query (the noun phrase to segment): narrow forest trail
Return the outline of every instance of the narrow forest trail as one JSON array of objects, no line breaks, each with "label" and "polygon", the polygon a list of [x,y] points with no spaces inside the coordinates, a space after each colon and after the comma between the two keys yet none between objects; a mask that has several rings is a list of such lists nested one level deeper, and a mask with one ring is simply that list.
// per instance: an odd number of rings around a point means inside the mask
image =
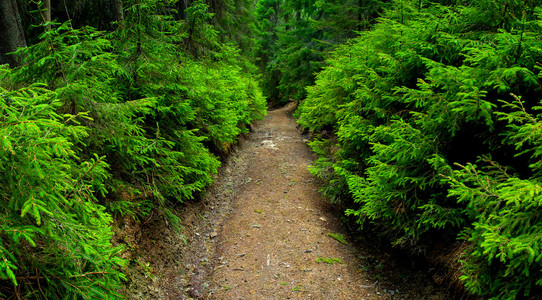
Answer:
[{"label": "narrow forest trail", "polygon": [[265,119],[259,122],[226,163],[212,188],[207,193],[202,201],[193,204],[187,203],[182,214],[188,245],[181,244],[160,222],[150,223],[144,228],[141,245],[147,245],[139,249],[139,261],[151,265],[156,277],[152,281],[142,272],[132,279],[133,285],[130,298],[166,299],[449,299],[446,294],[434,287],[429,277],[416,270],[404,270],[409,263],[393,261],[392,256],[378,249],[373,242],[348,239],[348,246],[327,235],[331,233],[347,236],[336,209],[317,192],[322,186],[306,169],[315,158],[307,146],[303,136],[297,131],[295,119],[291,115],[296,106],[292,104],[280,109],[270,111]]},{"label": "narrow forest trail", "polygon": [[[239,192],[233,203],[234,213],[227,219],[223,227],[218,233],[218,248],[217,255],[223,265],[214,272],[211,280],[216,290],[210,298],[223,299],[286,299],[290,298],[315,299],[354,299],[362,295],[369,297],[377,294],[374,284],[360,274],[355,251],[331,238],[328,233],[342,234],[339,224],[327,203],[318,194],[319,187],[307,169],[313,158],[296,127],[295,122],[290,116],[292,105],[269,112],[268,118],[254,131],[248,166],[245,174],[247,182]],[[318,262],[319,258],[336,259],[332,263]]]},{"label": "narrow forest trail", "polygon": [[308,167],[315,158],[306,145],[306,141],[298,131],[292,114],[295,106],[291,104],[280,109],[270,111],[266,119],[258,124],[248,140],[238,154],[237,160],[243,162],[244,167],[241,174],[235,174],[238,185],[232,200],[230,212],[224,219],[224,223],[213,230],[209,237],[217,243],[212,260],[213,270],[205,279],[207,288],[199,296],[210,299],[351,299],[398,298],[426,298],[438,299],[445,298],[424,284],[419,284],[407,291],[401,291],[405,286],[399,286],[389,283],[380,283],[382,274],[373,274],[371,268],[384,268],[378,259],[351,244],[345,245],[330,237],[329,232],[346,236],[334,208],[317,193],[321,186],[308,171]]}]

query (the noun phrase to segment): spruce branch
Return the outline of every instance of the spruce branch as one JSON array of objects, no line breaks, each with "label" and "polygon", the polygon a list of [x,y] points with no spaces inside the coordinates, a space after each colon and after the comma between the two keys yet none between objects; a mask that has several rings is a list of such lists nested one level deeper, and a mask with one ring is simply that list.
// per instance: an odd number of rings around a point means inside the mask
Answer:
[{"label": "spruce branch", "polygon": [[[86,273],[73,275],[68,277],[69,278],[77,278],[86,277],[94,275],[101,275],[112,274],[111,272],[103,271],[96,271],[94,272],[88,272]],[[38,281],[46,278],[46,276],[36,275],[32,275],[28,276],[18,276],[16,277],[17,281],[26,281],[24,280]],[[52,275],[51,277],[59,279],[63,278],[57,275]],[[10,280],[8,279],[1,279],[4,280]]]},{"label": "spruce branch", "polygon": [[70,192],[66,197],[65,199],[67,200],[72,196],[75,191],[75,187],[94,169],[101,161],[102,163],[102,158],[100,157],[98,157],[91,167],[80,177],[77,180],[72,186],[73,189]]}]

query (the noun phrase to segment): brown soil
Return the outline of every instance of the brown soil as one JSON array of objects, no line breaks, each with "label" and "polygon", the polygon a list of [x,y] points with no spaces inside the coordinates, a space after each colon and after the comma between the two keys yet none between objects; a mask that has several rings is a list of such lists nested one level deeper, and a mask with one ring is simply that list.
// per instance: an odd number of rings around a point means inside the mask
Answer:
[{"label": "brown soil", "polygon": [[[124,293],[131,299],[401,299],[450,299],[447,294],[434,286],[431,279],[413,263],[397,260],[370,239],[349,237],[336,209],[319,195],[320,184],[310,174],[307,169],[314,157],[306,145],[306,141],[297,130],[295,120],[290,116],[295,107],[291,104],[281,109],[270,111],[267,118],[255,126],[255,130],[241,142],[237,150],[224,165],[215,183],[199,202],[186,204],[180,211],[184,224],[187,244],[165,224],[164,218],[154,218],[139,226],[126,221],[118,239],[131,246],[133,251],[128,253],[133,262],[127,269],[128,283]],[[330,233],[345,236],[346,245],[331,237]]]}]

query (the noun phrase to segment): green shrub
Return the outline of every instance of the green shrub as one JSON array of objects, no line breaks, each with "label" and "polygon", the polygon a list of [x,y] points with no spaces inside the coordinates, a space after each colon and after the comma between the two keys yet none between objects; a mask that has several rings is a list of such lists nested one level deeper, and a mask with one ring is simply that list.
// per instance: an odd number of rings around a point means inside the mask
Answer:
[{"label": "green shrub", "polygon": [[125,262],[117,256],[121,247],[113,247],[110,241],[112,234],[110,226],[112,219],[96,201],[94,192],[105,193],[104,181],[109,175],[102,156],[83,161],[77,156],[74,145],[88,136],[87,130],[79,124],[79,120],[86,118],[86,114],[70,115],[60,115],[55,112],[61,105],[56,94],[39,85],[34,85],[13,91],[0,89],[0,171],[1,175],[0,214],[0,280],[11,280],[13,285],[23,285],[21,290],[27,297],[44,298],[81,297],[92,298],[114,298],[123,276],[119,269]]},{"label": "green shrub", "polygon": [[53,23],[28,47],[17,50],[26,61],[14,70],[0,69],[0,238],[0,298],[9,297],[8,293],[16,290],[21,298],[79,298],[104,299],[117,298],[124,276],[119,268],[126,262],[118,257],[122,247],[112,247],[111,215],[128,216],[138,220],[151,214],[166,218],[174,229],[181,230],[181,221],[172,208],[176,204],[193,199],[210,184],[220,164],[219,155],[226,154],[240,134],[247,131],[251,122],[265,116],[265,102],[247,58],[241,57],[236,46],[219,40],[206,4],[197,0],[187,11],[190,20],[175,20],[175,1],[135,0],[123,2],[126,13],[114,32],[100,32],[90,27],[73,28],[71,22]]},{"label": "green shrub", "polygon": [[433,3],[398,1],[370,31],[362,32],[358,38],[338,48],[318,75],[315,84],[307,89],[308,96],[298,109],[299,122],[320,138],[310,144],[321,157],[311,170],[331,183],[325,189],[328,194],[351,197],[354,203],[348,203],[347,214],[353,216],[361,226],[373,224],[395,245],[418,251],[441,242],[453,243],[457,238],[469,244],[463,254],[461,279],[470,292],[490,298],[513,298],[535,295],[541,286],[539,237],[542,233],[538,213],[540,174],[539,116],[532,115],[538,108],[542,83],[539,63],[542,59],[540,35],[542,31],[541,10],[535,3],[508,1],[499,2],[481,1],[465,4],[440,5]]}]

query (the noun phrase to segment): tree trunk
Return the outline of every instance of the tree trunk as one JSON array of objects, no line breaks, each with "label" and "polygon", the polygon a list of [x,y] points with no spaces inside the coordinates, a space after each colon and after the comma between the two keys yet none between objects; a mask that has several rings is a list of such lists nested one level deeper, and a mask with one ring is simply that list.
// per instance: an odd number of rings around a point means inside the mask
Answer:
[{"label": "tree trunk", "polygon": [[358,31],[362,31],[363,17],[363,0],[359,0],[358,3]]},{"label": "tree trunk", "polygon": [[[50,21],[51,23],[51,0],[46,0],[44,1],[45,5],[45,22],[49,23]],[[50,30],[51,28],[51,24],[47,25],[47,29]]]},{"label": "tree trunk", "polygon": [[122,0],[114,0],[114,7],[116,16],[116,20],[119,21],[124,20],[124,10],[122,2]]},{"label": "tree trunk", "polygon": [[17,5],[15,0],[0,0],[0,63],[8,63],[12,67],[16,67],[21,63],[20,58],[13,55],[8,55],[7,53],[13,52],[19,47],[26,47],[26,41]]},{"label": "tree trunk", "polygon": [[[102,20],[103,24],[98,28],[110,30],[114,30],[118,26],[119,26],[120,22],[124,20],[124,9],[123,5],[122,0],[108,0],[103,7],[106,11],[103,14]],[[113,25],[112,22],[118,22],[117,25]]]},{"label": "tree trunk", "polygon": [[186,19],[186,15],[185,10],[191,5],[191,1],[187,0],[181,0],[177,2],[177,12],[178,10],[177,18],[181,20],[185,20]]}]

